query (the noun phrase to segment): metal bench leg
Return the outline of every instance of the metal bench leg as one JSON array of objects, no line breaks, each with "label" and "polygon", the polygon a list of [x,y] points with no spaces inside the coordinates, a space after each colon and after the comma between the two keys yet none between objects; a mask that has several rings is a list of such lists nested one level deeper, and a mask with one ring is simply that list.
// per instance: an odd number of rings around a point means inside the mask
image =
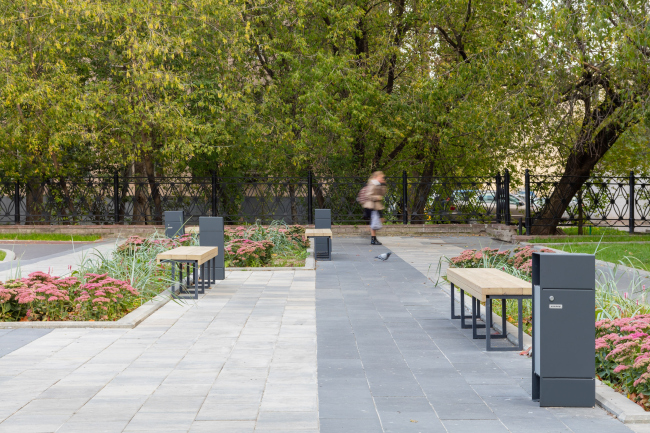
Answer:
[{"label": "metal bench leg", "polygon": [[[194,286],[194,299],[198,299],[199,282],[198,281],[198,268],[197,263],[199,262],[195,262],[191,264],[193,268]],[[189,271],[188,274],[189,276]]]},{"label": "metal bench leg", "polygon": [[189,294],[190,282],[190,273],[191,265],[192,264],[188,263],[186,265],[186,289]]},{"label": "metal bench leg", "polygon": [[470,325],[466,325],[465,320],[465,313],[464,294],[464,290],[460,288],[461,312],[460,310],[461,325],[461,329],[468,329],[472,326]]},{"label": "metal bench leg", "polygon": [[502,307],[502,334],[503,338],[507,338],[507,321],[506,308],[506,304],[507,300],[505,299],[501,299]]},{"label": "metal bench leg", "polygon": [[175,293],[176,285],[175,277],[176,263],[172,261],[171,264],[171,280],[173,285],[172,288],[172,293]]},{"label": "metal bench leg", "polygon": [[486,351],[491,351],[491,339],[492,317],[492,299],[488,296],[486,296],[486,323],[485,321],[486,327]]},{"label": "metal bench leg", "polygon": [[453,283],[451,283],[451,319],[460,319],[460,315],[455,314],[455,287]]},{"label": "metal bench leg", "polygon": [[518,350],[521,351],[523,350],[523,330],[522,309],[522,298],[520,297],[517,299],[518,303]]},{"label": "metal bench leg", "polygon": [[181,261],[181,263],[178,263],[179,267],[179,294],[183,292],[183,269],[184,265]]},{"label": "metal bench leg", "polygon": [[[480,338],[477,334],[476,330],[477,328],[476,318],[477,314],[477,308],[476,304],[477,304],[476,300],[473,296],[472,299],[472,329],[473,339],[477,339]],[[480,304],[479,306],[479,313],[480,311]]]},{"label": "metal bench leg", "polygon": [[200,281],[200,293],[203,294],[205,293],[206,283],[206,279],[205,281],[206,276],[205,271],[205,264],[200,264],[202,265],[197,266],[200,271],[199,272],[201,276]]}]

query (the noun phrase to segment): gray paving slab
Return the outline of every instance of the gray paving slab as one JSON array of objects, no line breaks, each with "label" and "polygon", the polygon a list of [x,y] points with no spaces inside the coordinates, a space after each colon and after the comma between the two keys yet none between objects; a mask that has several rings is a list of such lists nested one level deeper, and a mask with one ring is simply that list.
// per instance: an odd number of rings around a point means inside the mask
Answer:
[{"label": "gray paving slab", "polygon": [[0,358],[48,334],[53,330],[49,329],[4,329],[0,334]]},{"label": "gray paving slab", "polygon": [[[0,344],[15,349],[0,358],[0,432],[199,432],[318,432],[318,385],[317,381],[314,271],[278,271],[261,273],[247,272],[229,273],[196,302],[168,303],[133,330],[71,329],[10,331],[0,334]],[[332,384],[339,390],[341,384]]]},{"label": "gray paving slab", "polygon": [[[368,246],[365,238],[336,239],[332,262],[318,262],[316,274],[316,313],[318,355],[319,413],[321,432],[499,432],[623,432],[631,430],[598,408],[577,411],[540,408],[530,397],[530,360],[515,352],[505,353],[485,352],[485,340],[472,340],[471,330],[460,329],[459,321],[449,320],[449,297],[436,287],[427,274],[443,255],[455,256],[464,249],[489,246],[503,249],[513,247],[484,237],[441,238],[439,243],[427,238],[383,238],[384,246]],[[390,249],[394,254],[387,263],[374,260],[373,256]]]}]

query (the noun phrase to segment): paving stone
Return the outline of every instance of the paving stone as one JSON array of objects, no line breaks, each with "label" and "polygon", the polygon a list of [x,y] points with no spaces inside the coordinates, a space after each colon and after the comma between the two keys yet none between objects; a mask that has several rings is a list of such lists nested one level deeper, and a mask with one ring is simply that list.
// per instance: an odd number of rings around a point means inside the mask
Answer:
[{"label": "paving stone", "polygon": [[320,417],[320,433],[384,433],[378,418],[371,419],[353,418],[324,418]]},{"label": "paving stone", "polygon": [[506,433],[509,431],[500,421],[496,420],[443,420],[442,422],[448,433],[474,433],[478,432],[485,433]]},{"label": "paving stone", "polygon": [[189,433],[253,433],[255,429],[255,421],[195,421],[190,428]]},{"label": "paving stone", "polygon": [[[430,247],[431,242],[423,238],[386,238],[385,247],[367,248],[359,238],[342,238],[335,243],[333,261],[318,267],[316,274],[316,321],[318,332],[319,398],[321,431],[380,431],[373,410],[379,413],[384,431],[446,431],[453,432],[476,431],[569,431],[559,415],[530,402],[530,361],[513,353],[486,353],[484,341],[472,339],[471,330],[460,329],[459,320],[449,320],[449,297],[426,278],[430,265],[445,254],[454,255],[461,252],[466,239],[453,237],[450,245]],[[598,416],[606,416],[601,409],[589,409],[597,418],[571,417],[576,430],[606,426]],[[388,262],[372,261],[372,255],[390,249],[394,254]],[[529,421],[525,423],[514,418],[516,414]],[[619,423],[625,432],[630,430]],[[320,293],[319,287],[328,288]]]}]

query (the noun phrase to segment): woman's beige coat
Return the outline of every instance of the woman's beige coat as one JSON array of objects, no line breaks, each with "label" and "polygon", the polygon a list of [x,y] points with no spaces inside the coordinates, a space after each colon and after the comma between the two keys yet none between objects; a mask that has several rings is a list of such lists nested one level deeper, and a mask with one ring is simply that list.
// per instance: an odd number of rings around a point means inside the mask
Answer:
[{"label": "woman's beige coat", "polygon": [[384,210],[383,199],[386,193],[386,186],[381,184],[377,181],[373,180],[369,180],[367,186],[368,186],[367,201],[363,203],[363,207],[368,209],[375,210]]}]

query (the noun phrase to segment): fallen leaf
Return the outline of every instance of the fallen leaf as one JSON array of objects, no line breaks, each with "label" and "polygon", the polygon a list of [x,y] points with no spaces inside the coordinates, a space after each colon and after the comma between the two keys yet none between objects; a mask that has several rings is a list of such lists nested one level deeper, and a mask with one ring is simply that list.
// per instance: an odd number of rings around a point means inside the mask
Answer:
[{"label": "fallen leaf", "polygon": [[417,423],[419,421],[411,419],[410,422],[415,423]]}]

